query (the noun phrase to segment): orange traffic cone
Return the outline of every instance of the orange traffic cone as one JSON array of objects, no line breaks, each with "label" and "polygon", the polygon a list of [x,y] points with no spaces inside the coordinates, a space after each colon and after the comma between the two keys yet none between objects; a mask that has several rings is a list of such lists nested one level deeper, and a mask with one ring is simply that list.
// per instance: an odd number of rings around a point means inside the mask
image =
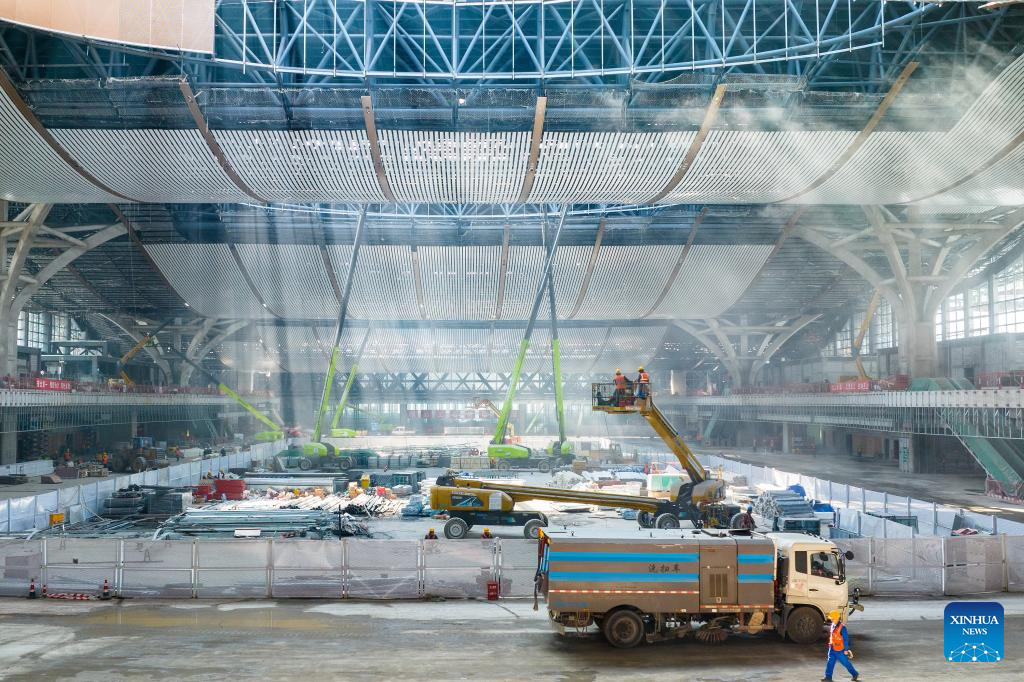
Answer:
[{"label": "orange traffic cone", "polygon": [[35,585],[34,578],[30,580],[30,584],[28,596],[29,599],[36,599],[37,597],[36,589]]},{"label": "orange traffic cone", "polygon": [[108,580],[105,578],[103,583],[101,599],[105,600],[109,600],[111,598],[109,584]]}]

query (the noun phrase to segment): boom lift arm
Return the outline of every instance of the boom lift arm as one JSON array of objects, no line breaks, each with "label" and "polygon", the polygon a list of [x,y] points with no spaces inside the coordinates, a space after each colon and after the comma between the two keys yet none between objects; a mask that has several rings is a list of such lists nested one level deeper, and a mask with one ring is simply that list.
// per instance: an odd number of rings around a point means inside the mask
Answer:
[{"label": "boom lift arm", "polygon": [[126,384],[130,386],[134,384],[134,382],[125,371],[125,367],[129,360],[137,354],[153,341],[158,333],[164,329],[170,323],[170,319],[162,323],[154,330],[148,333],[141,339],[127,352],[118,360],[118,368],[119,374]]},{"label": "boom lift arm", "polygon": [[[472,408],[477,409],[486,408],[496,416],[500,417],[501,412],[497,406],[489,399],[481,397],[474,397],[472,404]],[[515,439],[514,425],[509,423],[507,427],[507,436],[510,441],[514,441]]]},{"label": "boom lift arm", "polygon": [[557,248],[566,219],[568,207],[563,206],[542,271],[540,283],[537,289],[532,307],[510,378],[508,391],[499,415],[496,430],[488,450],[489,455],[506,459],[528,459],[531,455],[529,449],[519,445],[508,445],[504,443],[512,408],[532,334],[554,264]]},{"label": "boom lift arm", "polygon": [[340,400],[331,423],[330,431],[333,437],[335,431],[339,430],[339,424],[358,370],[358,364],[361,358],[372,330],[373,329],[368,327],[354,362],[350,371]]},{"label": "boom lift arm", "polygon": [[274,422],[215,376],[200,365],[190,359],[171,344],[170,350],[182,360],[191,366],[209,381],[217,385],[219,391],[231,398],[256,419],[271,430],[254,434],[254,439],[258,442],[271,442],[283,439],[285,435],[285,428]]},{"label": "boom lift arm", "polygon": [[327,374],[311,442],[304,445],[303,450],[305,455],[332,455],[336,453],[332,446],[322,443],[322,429],[332,390],[335,370],[341,350],[341,343],[347,315],[347,309],[353,285],[358,255],[363,239],[366,221],[366,207],[361,210],[357,226],[345,286],[339,305],[338,317]]},{"label": "boom lift arm", "polygon": [[643,400],[637,399],[630,395],[616,395],[614,384],[596,383],[592,385],[592,410],[615,414],[638,413],[645,419],[673,453],[690,478],[690,496],[695,504],[719,502],[724,498],[724,482],[709,478],[706,471],[695,455],[654,402],[652,394]]}]

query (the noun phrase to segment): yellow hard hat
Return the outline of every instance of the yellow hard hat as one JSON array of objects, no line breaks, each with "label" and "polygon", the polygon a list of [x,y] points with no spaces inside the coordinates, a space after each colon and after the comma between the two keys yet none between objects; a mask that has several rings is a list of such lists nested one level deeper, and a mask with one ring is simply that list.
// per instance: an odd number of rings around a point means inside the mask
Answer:
[{"label": "yellow hard hat", "polygon": [[615,372],[617,375],[622,373],[621,370],[622,369],[617,368]]},{"label": "yellow hard hat", "polygon": [[642,372],[643,370],[644,372],[644,367],[642,366],[641,365],[638,369],[638,371]]},{"label": "yellow hard hat", "polygon": [[829,620],[834,623],[838,623],[841,617],[840,611],[836,610],[831,610],[828,615]]}]

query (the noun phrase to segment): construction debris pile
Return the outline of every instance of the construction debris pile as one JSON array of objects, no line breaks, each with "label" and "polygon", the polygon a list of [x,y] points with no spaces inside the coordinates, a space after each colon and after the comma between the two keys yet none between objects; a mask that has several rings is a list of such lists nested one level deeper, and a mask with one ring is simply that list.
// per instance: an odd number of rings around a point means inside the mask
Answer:
[{"label": "construction debris pile", "polygon": [[234,511],[255,511],[290,510],[323,511],[335,514],[342,513],[352,516],[367,517],[389,517],[399,515],[407,501],[387,494],[378,494],[380,489],[371,489],[373,494],[360,490],[353,495],[352,489],[346,493],[327,493],[322,488],[306,489],[278,490],[271,488],[259,493],[250,490],[245,500],[216,503],[205,508],[211,512]]},{"label": "construction debris pile", "polygon": [[234,511],[221,509],[213,510],[207,509],[191,509],[167,521],[157,536],[171,539],[183,537],[296,537],[316,539],[356,536],[372,537],[366,526],[347,515],[318,510],[284,509]]}]

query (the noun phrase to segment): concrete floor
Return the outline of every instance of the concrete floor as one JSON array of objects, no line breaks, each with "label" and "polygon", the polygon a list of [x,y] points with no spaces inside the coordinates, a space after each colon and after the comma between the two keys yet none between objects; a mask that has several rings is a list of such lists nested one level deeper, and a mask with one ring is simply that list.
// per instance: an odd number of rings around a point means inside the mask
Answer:
[{"label": "concrete floor", "polygon": [[827,454],[795,454],[769,453],[747,450],[720,448],[702,448],[700,454],[713,454],[755,465],[773,467],[779,470],[802,474],[899,496],[910,496],[920,500],[948,505],[981,514],[995,515],[1018,522],[1024,522],[1024,506],[985,496],[985,476],[958,474],[911,474],[899,472],[896,462],[883,462],[870,458],[858,459],[849,455]]},{"label": "concrete floor", "polygon": [[[822,670],[826,643],[800,647],[769,634],[756,638],[734,638],[717,647],[690,641],[644,645],[628,652],[611,648],[596,634],[564,637],[551,632],[543,610],[534,612],[530,601],[474,602],[211,601],[39,602],[0,599],[0,679],[13,681],[56,680],[96,681],[149,679],[218,680],[380,680],[386,676],[400,680],[558,680],[564,682],[670,680],[731,681],[819,680]],[[1020,668],[1014,653],[1024,649],[1024,595],[999,595],[1007,615],[1005,647],[1010,656],[1002,663],[954,664],[943,659],[942,614],[946,601],[866,601],[866,611],[853,617],[850,626],[855,662],[864,680],[935,680],[970,674],[972,682],[1019,679]]]}]

